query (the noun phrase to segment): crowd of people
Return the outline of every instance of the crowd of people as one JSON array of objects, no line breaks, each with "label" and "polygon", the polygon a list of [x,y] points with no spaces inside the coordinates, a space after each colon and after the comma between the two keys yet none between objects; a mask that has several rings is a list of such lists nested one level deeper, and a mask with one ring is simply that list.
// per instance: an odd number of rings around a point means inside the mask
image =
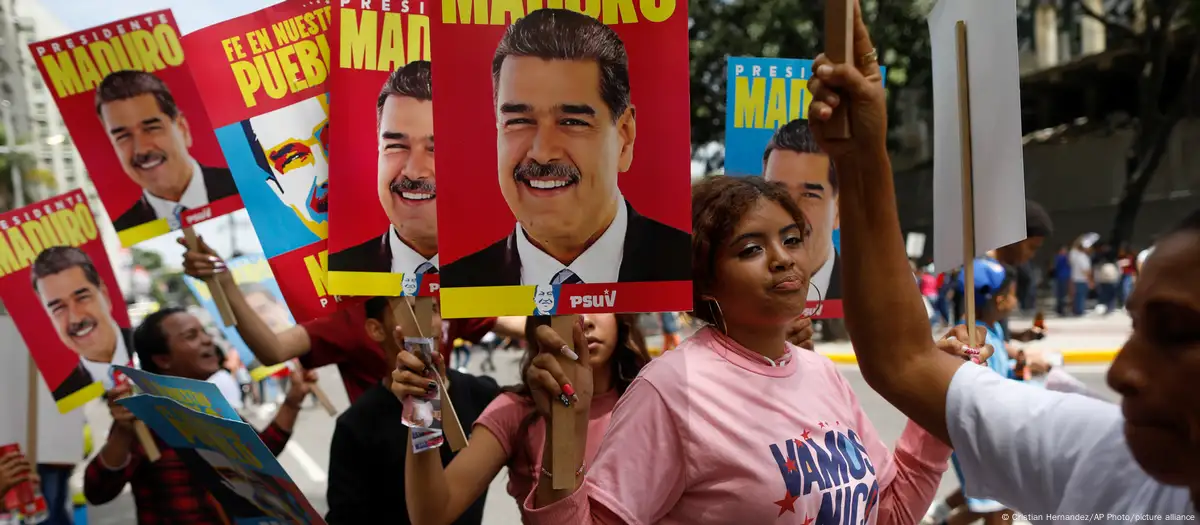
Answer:
[{"label": "crowd of people", "polygon": [[[507,488],[527,524],[756,523],[917,523],[926,517],[943,474],[952,464],[963,486],[931,521],[1005,521],[1010,510],[1028,514],[1109,515],[1107,521],[1136,522],[1139,516],[1193,516],[1200,483],[1196,374],[1200,293],[1200,212],[1157,241],[1155,256],[1117,265],[1115,279],[1105,258],[1086,278],[1106,300],[1111,292],[1134,319],[1133,334],[1108,373],[1109,384],[1123,397],[1120,405],[1031,383],[1026,372],[1049,371],[1010,343],[1041,337],[1039,329],[1011,332],[1006,319],[1020,307],[1018,267],[1029,262],[1052,227],[1039,205],[1028,204],[1028,238],[974,262],[977,327],[966,327],[959,312],[944,316],[951,329],[935,342],[930,339],[930,314],[921,297],[963,296],[964,280],[950,277],[939,286],[918,271],[918,288],[902,242],[885,134],[886,110],[878,65],[872,58],[836,65],[823,55],[814,62],[809,134],[838,171],[841,239],[839,263],[846,327],[866,383],[909,419],[897,442],[885,444],[855,394],[830,360],[811,350],[812,324],[804,315],[811,276],[804,248],[810,229],[805,212],[782,184],[755,177],[708,177],[692,187],[693,319],[700,329],[683,341],[677,315],[659,318],[666,352],[650,357],[637,315],[582,314],[567,343],[545,317],[442,320],[435,306],[429,329],[441,335],[440,359],[427,363],[404,349],[393,298],[374,297],[345,306],[336,313],[277,332],[256,314],[216,253],[202,242],[184,255],[184,269],[192,277],[218,280],[238,321],[237,330],[262,365],[299,361],[278,411],[259,436],[277,454],[293,433],[300,403],[310,394],[314,368],[336,364],[352,405],[338,419],[331,444],[328,523],[480,524],[491,481],[507,466]],[[183,456],[157,440],[164,456],[151,464],[131,431],[132,415],[113,400],[127,393],[120,387],[108,392],[114,425],[85,471],[84,491],[92,504],[103,504],[131,485],[139,523],[221,523],[220,510]],[[223,366],[214,341],[194,315],[169,307],[145,318],[130,340],[143,369],[164,375],[207,380]],[[401,414],[403,401],[438,388],[425,372],[435,366],[470,442],[467,448],[415,452]],[[524,343],[520,383],[503,387],[489,376],[468,374],[448,362],[453,349],[489,335]],[[572,418],[575,455],[554,457],[551,438],[552,416]],[[1095,265],[1083,242],[1067,254],[1077,302],[1088,293],[1074,270]],[[33,474],[18,458],[0,456],[0,491]],[[834,109],[849,103],[852,139],[832,139],[825,134]],[[855,10],[854,56],[874,57],[869,33]],[[553,461],[567,461],[573,476],[565,489],[555,487]],[[1130,264],[1139,281],[1135,293],[1120,285]],[[576,362],[581,372],[571,379],[559,357]]]}]

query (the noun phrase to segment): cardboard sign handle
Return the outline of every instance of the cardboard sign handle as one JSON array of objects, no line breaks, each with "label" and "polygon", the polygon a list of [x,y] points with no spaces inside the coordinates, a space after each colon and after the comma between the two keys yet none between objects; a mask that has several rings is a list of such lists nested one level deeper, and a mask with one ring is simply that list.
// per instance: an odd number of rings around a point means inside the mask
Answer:
[{"label": "cardboard sign handle", "polygon": [[[826,0],[825,13],[825,56],[835,64],[854,64],[853,49],[853,3],[858,0]],[[825,136],[834,139],[848,139],[852,136],[849,118],[849,98],[843,97],[841,103],[834,109],[830,119],[824,124]]]},{"label": "cardboard sign handle", "polygon": [[142,421],[136,421],[134,426],[136,435],[146,454],[147,458],[150,462],[157,462],[161,457],[161,453],[148,428]]},{"label": "cardboard sign handle", "polygon": [[[214,277],[204,279],[219,313],[222,322],[225,327],[236,326],[236,321],[227,298],[218,280]],[[192,227],[187,227],[182,229],[188,249],[194,251],[198,250],[198,239]]]},{"label": "cardboard sign handle", "polygon": [[[579,445],[574,436],[577,414],[567,407],[551,400],[551,456],[550,471],[553,490],[566,490],[574,487],[579,465],[575,463],[575,458],[579,457],[578,451]],[[551,317],[551,328],[574,350],[573,326],[578,322],[578,315],[563,315]],[[574,383],[579,369],[579,364],[560,354],[556,358],[570,382]]]},{"label": "cardboard sign handle", "polygon": [[967,51],[967,29],[965,21],[957,21],[956,26],[957,54],[957,81],[960,124],[963,226],[964,300],[966,310],[969,339],[967,344],[972,348],[978,348],[975,326],[976,326],[974,259],[976,250],[974,221],[973,172],[968,58]]},{"label": "cardboard sign handle", "polygon": [[[398,297],[391,300],[394,315],[404,334],[416,334],[419,338],[432,337],[439,345],[441,340],[440,327],[432,327],[433,297]],[[443,434],[452,451],[456,452],[468,446],[468,440],[458,418],[444,381],[437,381],[442,409],[442,428]],[[442,359],[439,349],[438,359]]]},{"label": "cardboard sign handle", "polygon": [[319,403],[331,417],[336,416],[338,412],[327,395],[319,385],[313,384],[311,387],[311,391]]},{"label": "cardboard sign handle", "polygon": [[37,465],[38,443],[38,427],[39,423],[38,410],[38,404],[40,375],[37,365],[32,356],[28,358],[27,417],[27,425],[25,453],[31,464]]}]

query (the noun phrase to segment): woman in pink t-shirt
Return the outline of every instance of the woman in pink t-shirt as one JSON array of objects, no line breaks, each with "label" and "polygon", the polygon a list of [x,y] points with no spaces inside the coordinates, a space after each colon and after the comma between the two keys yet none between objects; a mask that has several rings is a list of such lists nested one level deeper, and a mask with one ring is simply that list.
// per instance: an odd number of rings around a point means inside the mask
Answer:
[{"label": "woman in pink t-shirt", "polygon": [[[507,390],[489,404],[476,421],[470,437],[469,446],[461,451],[444,470],[438,453],[414,454],[409,446],[405,470],[406,501],[410,520],[416,525],[452,523],[484,492],[503,466],[509,467],[508,493],[521,504],[532,490],[541,466],[542,441],[545,435],[545,421],[534,408],[527,383]],[[582,316],[583,344],[589,351],[594,395],[588,421],[589,444],[585,457],[590,461],[598,449],[617,401],[649,359],[636,315],[595,314]],[[393,392],[402,397],[423,389],[428,380],[421,377],[419,369],[403,376],[412,380],[393,383]],[[526,340],[531,342],[539,325],[549,327],[550,317],[528,317],[526,327]],[[521,369],[523,378],[538,347],[530,344]]]}]

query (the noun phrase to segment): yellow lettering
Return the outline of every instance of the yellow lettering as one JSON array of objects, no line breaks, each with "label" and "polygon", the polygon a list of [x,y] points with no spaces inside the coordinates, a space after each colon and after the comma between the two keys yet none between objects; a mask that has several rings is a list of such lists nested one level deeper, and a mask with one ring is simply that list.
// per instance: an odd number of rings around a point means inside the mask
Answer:
[{"label": "yellow lettering", "polygon": [[183,63],[184,58],[184,54],[179,40],[179,36],[173,27],[167,24],[159,24],[153,29],[154,40],[157,45],[156,56],[161,56],[162,60],[169,66],[177,66]]},{"label": "yellow lettering", "polygon": [[377,61],[376,57],[377,51],[376,35],[377,15],[375,11],[362,11],[361,23],[357,22],[359,11],[354,9],[342,8],[339,67],[350,69],[368,69],[367,64],[375,65]]},{"label": "yellow lettering", "polygon": [[153,34],[143,30],[128,33],[134,44],[134,48],[141,57],[141,61],[144,71],[152,73],[167,67],[157,49],[157,44]]},{"label": "yellow lettering", "polygon": [[765,121],[765,125],[770,129],[776,129],[788,122],[788,113],[786,82],[784,78],[772,78],[770,84],[770,100],[768,104]]},{"label": "yellow lettering", "polygon": [[808,98],[807,85],[807,80],[796,79],[792,79],[790,83],[790,103],[788,121],[795,120],[801,118],[807,118],[808,105],[804,101]]},{"label": "yellow lettering", "polygon": [[653,23],[660,23],[666,21],[674,12],[676,8],[676,0],[641,0],[640,5],[641,11],[646,20]]},{"label": "yellow lettering", "polygon": [[83,237],[88,241],[96,239],[98,232],[94,219],[89,208],[81,202],[74,207],[74,211]]},{"label": "yellow lettering", "polygon": [[327,265],[328,254],[327,250],[323,250],[316,256],[308,256],[304,258],[304,262],[313,284],[314,288],[318,297],[323,297],[329,295],[327,288],[327,274],[325,269]]},{"label": "yellow lettering", "polygon": [[0,276],[7,275],[25,267],[18,262],[11,247],[4,236],[0,234]]},{"label": "yellow lettering", "polygon": [[97,69],[101,78],[105,77],[114,71],[123,69],[117,56],[116,52],[111,44],[105,41],[95,41],[90,43],[87,47],[93,58]]},{"label": "yellow lettering", "polygon": [[74,57],[84,89],[88,90],[93,89],[101,82],[102,78],[85,47],[82,46],[74,48]]},{"label": "yellow lettering", "polygon": [[765,119],[765,100],[766,78],[735,77],[734,118],[734,128],[752,128],[761,127]]},{"label": "yellow lettering", "polygon": [[64,98],[84,91],[79,74],[68,52],[63,51],[53,55],[49,54],[42,56],[42,62],[59,98]]},{"label": "yellow lettering", "polygon": [[392,13],[385,13],[378,60],[377,71],[389,71],[397,69],[408,63],[404,52],[403,28],[400,16],[388,16]]},{"label": "yellow lettering", "polygon": [[20,268],[28,267],[36,258],[38,252],[33,250],[30,244],[25,238],[20,230],[16,228],[10,228],[7,232],[9,241],[14,250],[16,258]]}]

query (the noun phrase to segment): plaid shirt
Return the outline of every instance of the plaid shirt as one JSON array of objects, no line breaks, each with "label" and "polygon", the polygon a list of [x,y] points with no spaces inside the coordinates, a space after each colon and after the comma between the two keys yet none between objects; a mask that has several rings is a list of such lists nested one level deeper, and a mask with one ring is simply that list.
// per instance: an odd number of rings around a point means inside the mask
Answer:
[{"label": "plaid shirt", "polygon": [[[134,440],[127,466],[114,470],[102,465],[99,453],[88,463],[84,478],[84,493],[89,503],[95,505],[105,504],[116,498],[128,482],[132,487],[139,525],[223,525],[228,523],[215,499],[202,484],[194,480],[193,475],[179,455],[155,435],[155,439],[162,457],[155,463],[148,462],[141,444]],[[276,455],[280,454],[291,435],[272,422],[258,435],[269,450]]]}]

